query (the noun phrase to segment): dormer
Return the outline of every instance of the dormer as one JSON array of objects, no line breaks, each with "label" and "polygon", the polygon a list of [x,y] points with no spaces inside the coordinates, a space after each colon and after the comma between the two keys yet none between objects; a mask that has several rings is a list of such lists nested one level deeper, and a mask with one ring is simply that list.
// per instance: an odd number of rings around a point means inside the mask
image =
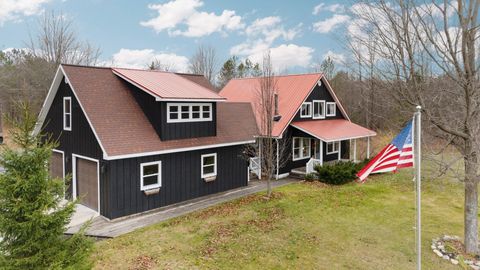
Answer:
[{"label": "dormer", "polygon": [[191,138],[212,136],[216,136],[217,102],[223,102],[225,99],[207,87],[208,83],[204,77],[199,75],[184,74],[156,71],[128,69],[120,69],[114,68],[113,72],[127,83],[133,95],[159,136],[161,140],[170,140]]}]

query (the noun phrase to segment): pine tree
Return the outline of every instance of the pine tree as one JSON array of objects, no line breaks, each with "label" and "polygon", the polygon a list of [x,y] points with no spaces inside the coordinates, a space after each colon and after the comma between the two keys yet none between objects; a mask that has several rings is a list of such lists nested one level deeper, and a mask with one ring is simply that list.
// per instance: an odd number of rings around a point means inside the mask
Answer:
[{"label": "pine tree", "polygon": [[0,269],[87,269],[91,267],[89,256],[93,242],[80,233],[68,238],[63,235],[74,211],[76,201],[71,201],[61,204],[64,197],[64,184],[63,179],[54,179],[49,174],[48,164],[53,149],[57,144],[50,139],[44,136],[32,134],[36,120],[27,104],[23,103],[18,107],[22,116],[17,119],[8,119],[12,127],[11,138],[16,147],[7,146],[0,150],[0,165],[6,169],[5,173],[0,175]]},{"label": "pine tree", "polygon": [[219,73],[218,82],[218,86],[221,90],[232,78],[237,78],[237,58],[236,56],[232,56],[224,63]]}]

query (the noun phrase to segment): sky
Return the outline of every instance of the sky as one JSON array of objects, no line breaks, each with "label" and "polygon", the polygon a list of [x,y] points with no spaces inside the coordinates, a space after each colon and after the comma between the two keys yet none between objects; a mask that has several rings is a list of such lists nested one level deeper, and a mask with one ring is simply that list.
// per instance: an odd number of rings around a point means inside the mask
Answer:
[{"label": "sky", "polygon": [[348,55],[342,44],[343,32],[350,19],[347,14],[350,1],[314,1],[307,0],[295,1],[245,0],[239,1],[187,0],[5,0],[0,0],[0,50],[6,50],[10,48],[24,48],[30,34],[35,32],[39,20],[44,12],[55,11],[73,21],[73,27],[80,39],[87,40],[101,49],[101,62],[105,65],[144,68],[155,58],[177,71],[188,71],[188,61],[199,45],[211,46],[215,48],[221,64],[233,54],[242,59],[247,57],[254,62],[260,62],[265,51],[270,50],[273,63],[277,70],[292,72],[310,72],[313,65],[330,55],[339,66]]}]

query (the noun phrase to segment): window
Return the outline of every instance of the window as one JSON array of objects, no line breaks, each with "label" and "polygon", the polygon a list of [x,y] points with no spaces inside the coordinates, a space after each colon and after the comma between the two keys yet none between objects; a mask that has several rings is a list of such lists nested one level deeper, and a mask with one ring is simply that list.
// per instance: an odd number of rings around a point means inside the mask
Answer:
[{"label": "window", "polygon": [[311,102],[304,102],[301,107],[301,111],[300,116],[302,118],[306,118],[311,117],[311,109],[312,105]]},{"label": "window", "polygon": [[326,112],[326,116],[335,116],[336,114],[336,106],[335,102],[327,102]]},{"label": "window", "polygon": [[323,100],[314,100],[313,103],[313,118],[316,119],[321,119],[325,118],[325,101]]},{"label": "window", "polygon": [[311,139],[309,138],[294,137],[293,140],[293,161],[298,160],[309,158],[311,157]]},{"label": "window", "polygon": [[157,162],[142,163],[141,166],[141,189],[142,191],[161,187],[161,161],[155,161]]},{"label": "window", "polygon": [[334,141],[336,142],[328,142],[327,145],[327,154],[331,154],[338,153],[339,151],[340,146],[340,142],[338,141]]},{"label": "window", "polygon": [[201,156],[201,177],[204,178],[215,176],[217,175],[217,156],[216,152],[211,154],[206,154]]},{"label": "window", "polygon": [[72,114],[71,107],[72,109],[71,102],[71,97],[64,97],[63,102],[63,122],[64,130],[69,131],[71,131],[72,127]]},{"label": "window", "polygon": [[206,103],[191,103],[193,104],[185,103],[167,103],[167,123],[184,122],[189,122],[212,121],[212,104]]}]

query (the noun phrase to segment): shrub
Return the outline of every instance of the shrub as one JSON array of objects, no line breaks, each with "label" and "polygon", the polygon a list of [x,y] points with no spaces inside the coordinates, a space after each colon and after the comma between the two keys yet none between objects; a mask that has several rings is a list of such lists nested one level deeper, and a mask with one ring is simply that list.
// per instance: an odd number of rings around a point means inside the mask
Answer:
[{"label": "shrub", "polygon": [[351,182],[356,179],[356,173],[365,166],[368,162],[368,160],[365,160],[359,163],[354,163],[350,161],[346,162],[339,162],[331,164],[325,164],[322,166],[316,166],[315,168],[319,181],[328,184],[337,185],[341,185],[346,183]]},{"label": "shrub", "polygon": [[317,175],[314,173],[309,173],[307,174],[306,174],[304,178],[306,182],[307,181],[308,182],[313,182],[311,181],[317,180]]}]

